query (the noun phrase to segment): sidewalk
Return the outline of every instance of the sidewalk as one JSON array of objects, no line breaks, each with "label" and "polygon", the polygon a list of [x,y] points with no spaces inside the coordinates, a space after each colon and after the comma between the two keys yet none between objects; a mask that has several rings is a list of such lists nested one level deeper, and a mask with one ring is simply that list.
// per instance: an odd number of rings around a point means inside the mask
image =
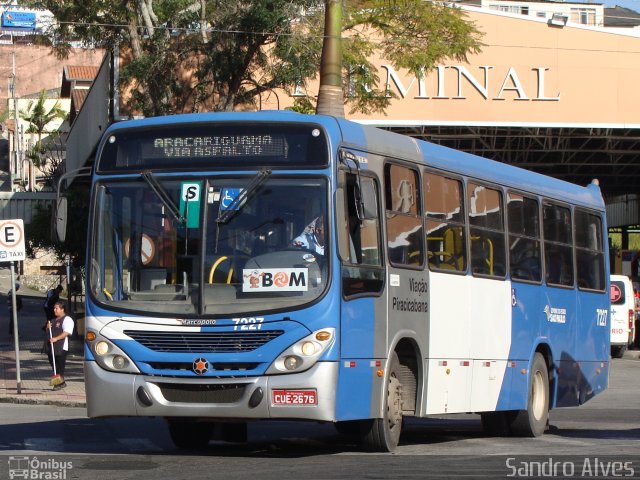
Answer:
[{"label": "sidewalk", "polygon": [[65,378],[68,387],[54,392],[49,382],[53,373],[46,354],[41,353],[45,335],[41,328],[45,320],[42,305],[45,295],[40,292],[30,290],[23,285],[18,292],[22,296],[23,308],[18,314],[20,372],[21,380],[21,393],[17,392],[16,368],[14,338],[9,336],[7,301],[7,292],[10,288],[10,269],[0,267],[0,402],[7,403],[46,404],[63,406],[84,407],[86,402],[83,371],[83,338],[74,336],[70,338],[70,350],[67,356]]}]

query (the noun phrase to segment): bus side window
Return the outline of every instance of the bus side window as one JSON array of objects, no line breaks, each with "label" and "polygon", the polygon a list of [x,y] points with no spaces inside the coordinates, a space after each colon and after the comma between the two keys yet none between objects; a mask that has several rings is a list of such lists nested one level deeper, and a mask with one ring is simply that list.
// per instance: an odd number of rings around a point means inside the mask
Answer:
[{"label": "bus side window", "polygon": [[430,269],[454,272],[466,272],[467,264],[464,203],[462,183],[460,181],[425,171],[423,178],[424,188],[424,207],[427,229],[426,235],[427,245],[427,256]]},{"label": "bus side window", "polygon": [[506,273],[506,253],[504,233],[504,212],[501,191],[471,182],[469,182],[467,192],[469,209],[468,214],[470,229],[470,261],[473,274],[497,277],[504,277]]},{"label": "bus side window", "polygon": [[543,203],[543,222],[545,265],[545,278],[548,284],[553,285],[572,287],[574,284],[573,249],[571,213],[569,208],[547,203]]},{"label": "bus side window", "polygon": [[[377,187],[373,178],[361,176],[359,183],[356,174],[344,174],[344,188],[338,190],[338,220],[337,225],[339,241],[339,251],[343,262],[342,269],[342,285],[344,297],[349,297],[381,293],[384,282],[384,273],[380,245],[380,225]],[[357,207],[360,201],[363,208]]]},{"label": "bus side window", "polygon": [[606,285],[604,264],[604,250],[602,226],[602,221],[599,215],[576,209],[574,213],[577,272],[578,286],[582,289],[587,289],[603,291]]},{"label": "bus side window", "polygon": [[507,195],[508,230],[510,275],[512,279],[517,280],[540,282],[542,277],[540,231],[539,222],[539,205],[537,200],[509,191]]},{"label": "bus side window", "polygon": [[424,258],[423,233],[421,210],[421,202],[420,187],[417,170],[393,164],[386,164],[385,169],[385,194],[387,229],[387,247],[390,263],[397,266],[422,267]]}]

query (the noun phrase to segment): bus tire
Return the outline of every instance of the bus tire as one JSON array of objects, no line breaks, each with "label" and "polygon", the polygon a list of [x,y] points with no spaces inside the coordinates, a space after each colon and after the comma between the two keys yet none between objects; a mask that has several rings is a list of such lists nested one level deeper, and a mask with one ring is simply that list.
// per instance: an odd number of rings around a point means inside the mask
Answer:
[{"label": "bus tire", "polygon": [[397,355],[394,351],[388,362],[386,382],[386,387],[383,393],[384,397],[383,418],[379,418],[363,421],[361,425],[362,444],[368,451],[389,452],[395,450],[398,444],[402,427],[402,384],[400,380],[400,363]]},{"label": "bus tire", "polygon": [[545,360],[541,353],[537,352],[534,357],[531,368],[529,380],[529,392],[526,410],[518,410],[511,425],[511,431],[514,436],[535,437],[542,435],[547,427],[549,408],[549,377],[548,368]]},{"label": "bus tire", "polygon": [[172,418],[168,420],[169,434],[175,446],[182,449],[191,450],[203,449],[207,447],[212,436],[213,424],[197,422],[189,419]]},{"label": "bus tire", "polygon": [[627,349],[625,345],[621,345],[617,346],[612,346],[611,349],[611,354],[612,358],[623,358],[624,354],[626,350]]},{"label": "bus tire", "polygon": [[488,436],[503,437],[507,437],[511,435],[511,411],[497,411],[493,412],[485,412],[481,413],[481,423],[484,431]]},{"label": "bus tire", "polygon": [[352,420],[350,421],[343,421],[335,422],[334,425],[336,431],[342,435],[349,437],[354,437],[360,434],[362,421],[356,420]]}]

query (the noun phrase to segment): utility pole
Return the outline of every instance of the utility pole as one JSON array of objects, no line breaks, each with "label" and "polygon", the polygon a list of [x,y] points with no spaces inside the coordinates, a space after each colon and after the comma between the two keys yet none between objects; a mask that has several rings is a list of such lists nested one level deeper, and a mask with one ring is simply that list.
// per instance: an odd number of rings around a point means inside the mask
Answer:
[{"label": "utility pole", "polygon": [[[15,171],[17,174],[20,163],[20,139],[18,119],[18,112],[16,94],[16,54],[14,50],[12,53],[12,95],[14,111],[14,148],[13,148]],[[14,169],[12,169],[10,164],[9,170],[10,186],[10,191],[13,192],[14,188]]]}]

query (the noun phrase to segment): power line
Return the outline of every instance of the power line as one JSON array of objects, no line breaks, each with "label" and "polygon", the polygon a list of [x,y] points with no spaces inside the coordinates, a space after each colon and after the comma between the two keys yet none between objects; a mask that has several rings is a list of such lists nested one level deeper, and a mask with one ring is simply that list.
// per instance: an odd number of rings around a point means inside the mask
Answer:
[{"label": "power line", "polygon": [[[545,46],[525,45],[503,44],[484,43],[482,46],[504,48],[523,48],[543,50],[552,50],[603,53],[640,54],[640,50],[613,50],[593,48],[594,49],[584,48],[550,47]],[[207,29],[207,32],[212,32],[235,35],[286,36],[290,36],[297,35],[292,33],[260,32],[255,32],[239,30]],[[98,26],[122,28],[130,28],[126,25],[110,24],[91,24],[80,22],[63,22],[66,24],[79,26]],[[155,29],[179,30],[188,33],[201,34],[200,29],[192,28],[176,28],[160,26]],[[369,37],[369,40],[373,42],[386,42],[401,41],[400,39],[396,40],[387,38]],[[304,36],[308,38],[323,39],[325,36],[309,34]],[[136,28],[146,29],[146,27],[139,26]],[[348,41],[349,37],[344,37],[343,40]]]},{"label": "power line", "polygon": [[[547,47],[531,45],[513,45],[485,43],[483,46],[505,48],[532,48],[542,50],[578,51],[587,52],[612,53],[639,54],[640,50],[636,51],[632,50],[617,50],[578,48],[554,47]],[[246,30],[230,29],[223,29],[210,27],[206,29],[207,33],[213,33],[233,35],[260,36],[299,36],[300,34],[285,32],[274,32],[264,31],[258,32]],[[91,27],[128,30],[132,26],[128,24],[76,22],[67,21],[63,22],[57,22],[58,25],[64,25],[80,27]],[[156,30],[167,30],[171,32],[176,32],[191,33],[200,35],[201,31],[200,27],[171,27],[162,25],[152,27]],[[371,42],[387,42],[402,41],[388,38],[368,37]],[[326,36],[308,33],[303,36],[310,39],[322,40]],[[147,26],[138,25],[134,25],[135,28],[144,32],[148,30]],[[460,2],[456,2],[457,5],[462,5],[477,6],[470,3]],[[628,17],[611,17],[615,18],[628,19]],[[348,36],[342,39],[348,41]],[[640,13],[637,19],[640,20]],[[529,15],[521,15],[525,17]],[[530,10],[534,12],[537,10]]]}]

